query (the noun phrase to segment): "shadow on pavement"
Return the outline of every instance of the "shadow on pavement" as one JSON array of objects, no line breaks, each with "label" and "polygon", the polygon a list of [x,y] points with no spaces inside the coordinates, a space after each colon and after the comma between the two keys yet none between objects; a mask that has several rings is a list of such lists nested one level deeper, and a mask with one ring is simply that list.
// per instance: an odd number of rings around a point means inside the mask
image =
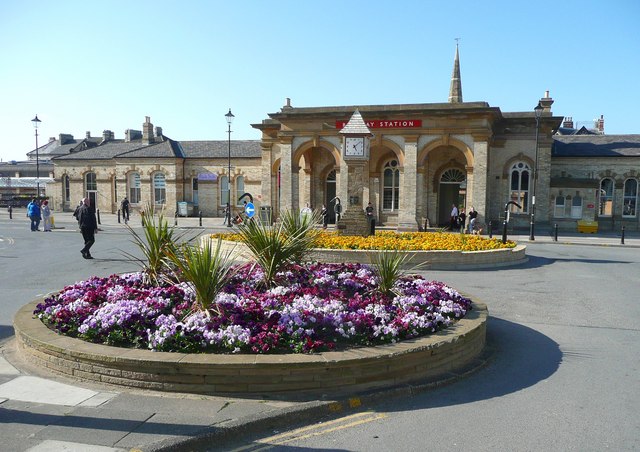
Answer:
[{"label": "shadow on pavement", "polygon": [[14,336],[15,332],[13,326],[9,325],[0,325],[0,341],[11,337]]}]

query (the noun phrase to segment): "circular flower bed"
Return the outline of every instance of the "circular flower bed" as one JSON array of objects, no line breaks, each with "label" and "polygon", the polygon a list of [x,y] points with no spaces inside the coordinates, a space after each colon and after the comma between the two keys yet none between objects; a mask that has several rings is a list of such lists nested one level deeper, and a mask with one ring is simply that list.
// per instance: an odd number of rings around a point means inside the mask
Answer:
[{"label": "circular flower bed", "polygon": [[399,277],[393,287],[393,293],[386,294],[379,291],[373,270],[368,266],[357,264],[318,264],[292,265],[279,275],[288,284],[258,290],[263,275],[259,267],[248,264],[243,265],[215,300],[218,314],[195,309],[193,289],[186,283],[156,285],[144,284],[141,272],[102,278],[94,277],[67,287],[44,300],[33,313],[49,327],[60,333],[92,342],[125,347],[134,347],[154,350],[197,353],[305,353],[394,342],[435,332],[462,318],[471,307],[471,301],[443,283],[426,280],[416,275]]},{"label": "circular flower bed", "polygon": [[[512,241],[503,242],[496,238],[491,239],[476,235],[440,232],[410,232],[398,233],[391,231],[382,231],[367,237],[347,235],[342,235],[336,232],[324,231],[318,234],[314,247],[332,249],[369,250],[379,250],[432,251],[439,250],[480,251],[513,248],[517,245]],[[226,233],[211,234],[212,239],[219,238],[232,241],[243,241],[242,234]]]}]

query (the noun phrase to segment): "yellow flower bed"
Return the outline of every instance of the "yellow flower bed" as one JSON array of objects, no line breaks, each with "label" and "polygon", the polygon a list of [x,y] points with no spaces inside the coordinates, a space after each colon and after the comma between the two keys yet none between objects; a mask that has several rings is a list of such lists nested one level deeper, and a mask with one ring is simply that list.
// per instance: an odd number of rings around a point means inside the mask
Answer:
[{"label": "yellow flower bed", "polygon": [[[496,238],[490,239],[476,235],[469,235],[456,233],[436,232],[413,232],[399,233],[388,231],[377,232],[375,236],[366,237],[341,235],[335,232],[325,232],[321,232],[316,248],[363,250],[444,250],[479,251],[507,248],[512,248],[516,246],[515,242],[509,240],[504,245],[501,240]],[[219,238],[232,241],[241,241],[241,235],[230,233],[212,234],[211,238]]]}]

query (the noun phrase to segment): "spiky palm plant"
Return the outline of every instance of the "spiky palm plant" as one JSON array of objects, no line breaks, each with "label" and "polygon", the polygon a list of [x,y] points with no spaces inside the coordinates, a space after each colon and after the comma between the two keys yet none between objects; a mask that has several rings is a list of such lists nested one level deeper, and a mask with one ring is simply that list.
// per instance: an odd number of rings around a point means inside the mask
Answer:
[{"label": "spiky palm plant", "polygon": [[147,281],[155,284],[159,282],[165,269],[167,253],[176,248],[176,244],[179,237],[176,235],[175,228],[170,227],[164,215],[164,211],[159,212],[156,216],[152,205],[148,204],[140,213],[142,218],[143,235],[139,234],[129,224],[125,224],[133,238],[133,242],[143,254],[143,258],[136,257],[132,254],[125,251],[124,254],[141,264],[143,274]]},{"label": "spiky palm plant", "polygon": [[167,257],[173,265],[180,280],[186,282],[194,291],[198,308],[210,315],[215,314],[220,315],[222,314],[215,301],[218,295],[237,272],[238,267],[234,267],[232,259],[232,251],[224,253],[221,250],[221,239],[220,238],[214,248],[211,240],[204,240],[200,246],[183,245],[177,249],[168,250]]},{"label": "spiky palm plant", "polygon": [[263,272],[263,284],[267,287],[271,287],[275,282],[276,274],[285,268],[293,262],[302,262],[317,240],[320,231],[315,227],[319,217],[317,214],[301,217],[298,212],[286,210],[281,213],[280,221],[272,227],[265,224],[258,220],[246,222],[239,230],[243,242],[248,248],[256,262],[261,268]]},{"label": "spiky palm plant", "polygon": [[394,290],[394,286],[400,277],[410,271],[414,271],[425,265],[426,261],[413,266],[411,269],[406,269],[406,263],[413,257],[413,253],[401,252],[397,250],[381,251],[374,254],[369,254],[370,259],[377,283],[377,291],[388,296],[393,296],[399,294]]}]

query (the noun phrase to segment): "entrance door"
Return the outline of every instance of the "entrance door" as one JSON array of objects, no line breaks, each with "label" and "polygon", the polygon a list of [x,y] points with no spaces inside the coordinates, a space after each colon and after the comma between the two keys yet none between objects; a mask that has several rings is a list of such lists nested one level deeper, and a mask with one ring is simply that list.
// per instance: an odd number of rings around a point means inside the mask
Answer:
[{"label": "entrance door", "polygon": [[466,202],[466,177],[464,173],[457,169],[454,168],[444,171],[441,177],[439,187],[438,220],[438,226],[443,227],[450,225],[450,216],[452,208],[454,204],[460,209],[464,209]]},{"label": "entrance door", "polygon": [[334,169],[327,176],[325,184],[325,191],[326,195],[325,206],[327,207],[328,219],[328,224],[335,224],[336,218],[334,207],[334,202],[330,202],[336,197],[336,173]]}]

